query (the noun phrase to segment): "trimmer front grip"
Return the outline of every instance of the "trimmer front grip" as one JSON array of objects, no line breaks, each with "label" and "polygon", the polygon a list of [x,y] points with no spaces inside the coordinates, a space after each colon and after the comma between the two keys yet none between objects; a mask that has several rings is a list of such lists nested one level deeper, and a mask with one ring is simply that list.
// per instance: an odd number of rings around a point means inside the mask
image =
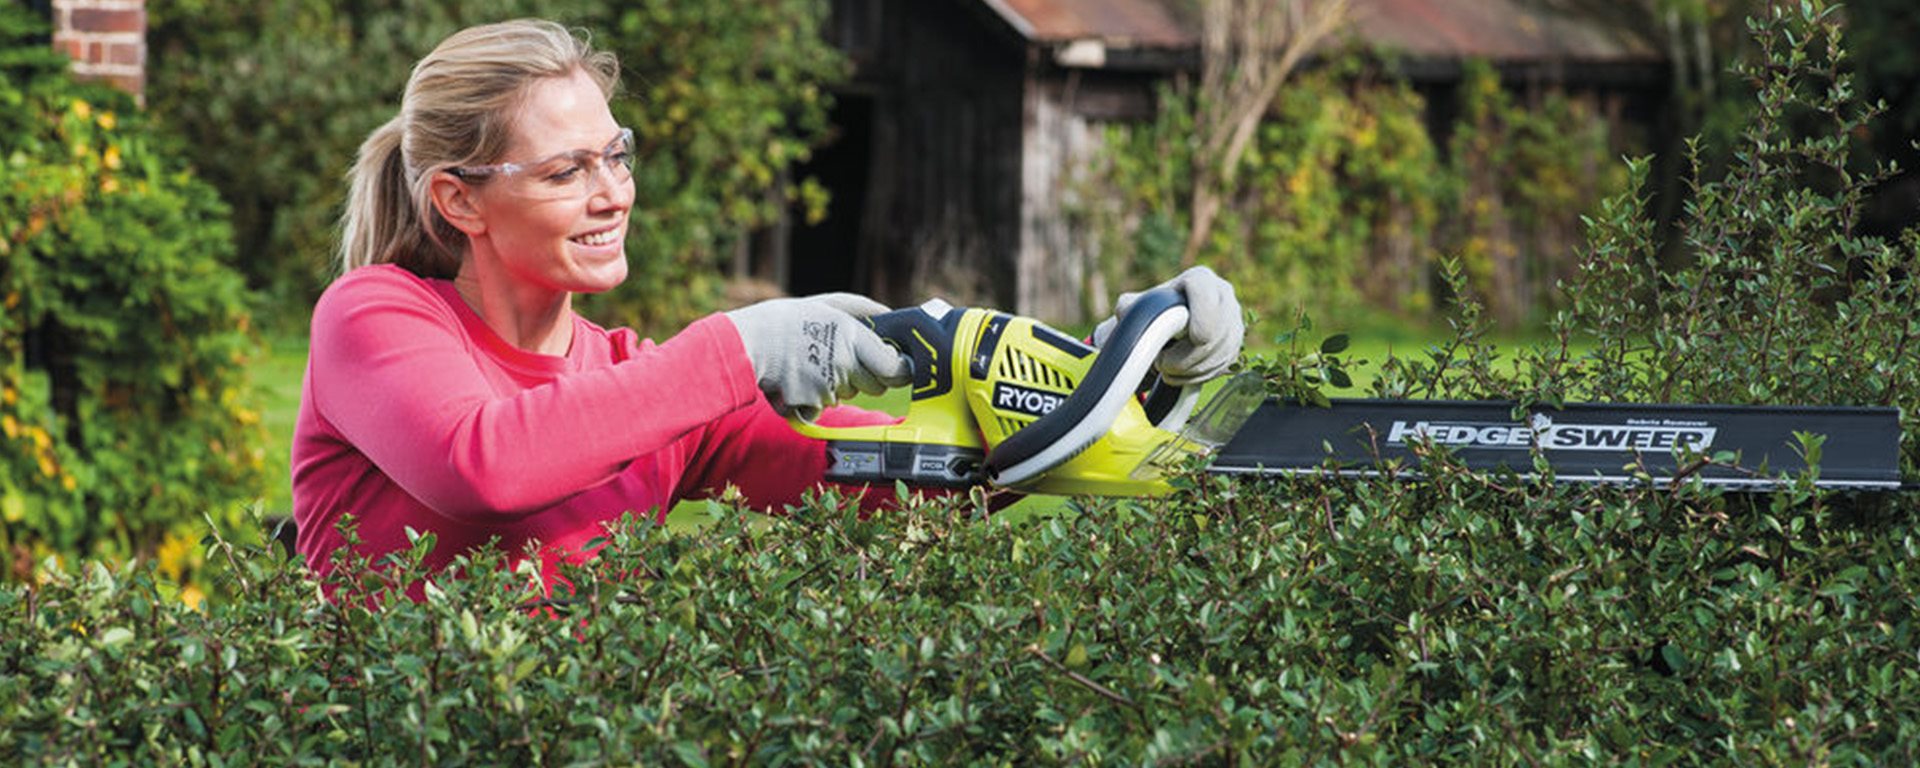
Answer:
[{"label": "trimmer front grip", "polygon": [[897,310],[868,318],[868,322],[879,336],[900,351],[911,365],[913,399],[920,400],[951,392],[953,385],[953,364],[951,360],[955,327],[961,314],[942,302],[933,301],[921,306]]}]

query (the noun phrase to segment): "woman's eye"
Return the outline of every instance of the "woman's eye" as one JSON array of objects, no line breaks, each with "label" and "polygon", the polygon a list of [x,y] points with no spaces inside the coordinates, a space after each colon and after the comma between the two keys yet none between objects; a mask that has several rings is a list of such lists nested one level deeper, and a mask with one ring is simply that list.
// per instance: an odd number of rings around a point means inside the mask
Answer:
[{"label": "woman's eye", "polygon": [[569,165],[560,168],[549,174],[546,178],[548,181],[558,183],[567,183],[572,181],[577,178],[581,171],[580,165]]}]

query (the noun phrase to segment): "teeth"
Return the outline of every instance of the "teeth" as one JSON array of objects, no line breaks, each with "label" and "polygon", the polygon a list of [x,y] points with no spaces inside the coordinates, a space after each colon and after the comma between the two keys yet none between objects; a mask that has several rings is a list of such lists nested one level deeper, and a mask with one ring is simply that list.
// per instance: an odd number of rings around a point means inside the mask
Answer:
[{"label": "teeth", "polygon": [[573,238],[574,241],[590,246],[601,246],[617,242],[620,230],[614,229]]}]

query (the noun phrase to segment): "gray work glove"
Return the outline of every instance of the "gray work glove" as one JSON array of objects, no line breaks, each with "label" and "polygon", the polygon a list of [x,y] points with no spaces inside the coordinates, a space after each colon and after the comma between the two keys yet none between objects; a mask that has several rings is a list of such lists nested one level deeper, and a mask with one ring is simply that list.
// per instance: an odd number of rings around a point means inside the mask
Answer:
[{"label": "gray work glove", "polygon": [[[1168,385],[1181,386],[1211,379],[1226,372],[1239,356],[1245,331],[1245,320],[1231,284],[1206,267],[1197,266],[1154,288],[1173,287],[1185,297],[1190,321],[1184,333],[1176,337],[1156,360],[1156,368]],[[1093,342],[1096,348],[1104,343],[1117,325],[1117,318],[1131,307],[1140,293],[1122,293],[1116,302],[1115,316],[1102,322],[1094,331]]]},{"label": "gray work glove", "polygon": [[910,367],[903,357],[860,319],[889,311],[888,307],[865,297],[848,293],[837,293],[798,298],[769,300],[725,313],[740,334],[762,390],[780,413],[812,422],[824,408],[857,391],[873,395],[910,382]]}]

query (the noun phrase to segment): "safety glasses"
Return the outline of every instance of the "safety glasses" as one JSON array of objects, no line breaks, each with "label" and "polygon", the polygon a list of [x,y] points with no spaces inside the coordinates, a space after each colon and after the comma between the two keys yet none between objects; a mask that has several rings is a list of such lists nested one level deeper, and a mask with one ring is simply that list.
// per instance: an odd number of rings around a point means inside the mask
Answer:
[{"label": "safety glasses", "polygon": [[595,180],[604,175],[613,183],[623,183],[631,178],[634,154],[634,136],[631,128],[622,128],[617,136],[601,150],[575,150],[524,163],[507,162],[498,164],[449,168],[448,172],[462,180],[477,181],[500,176],[515,195],[536,199],[551,200],[585,198],[595,190]]}]

